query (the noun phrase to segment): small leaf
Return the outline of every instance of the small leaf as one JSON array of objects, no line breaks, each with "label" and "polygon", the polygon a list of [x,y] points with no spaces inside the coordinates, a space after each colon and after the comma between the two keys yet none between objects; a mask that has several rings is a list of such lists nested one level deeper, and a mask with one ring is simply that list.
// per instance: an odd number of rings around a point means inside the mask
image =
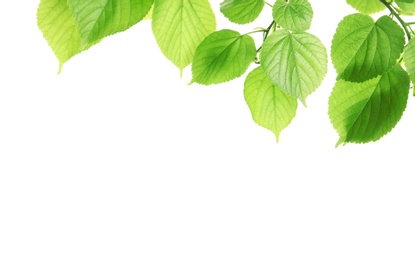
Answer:
[{"label": "small leaf", "polygon": [[300,32],[308,30],[310,28],[313,16],[313,12],[311,4],[306,0],[292,0],[288,1],[284,0],[277,0],[273,8],[273,17],[276,23],[285,29],[290,30],[296,32]]},{"label": "small leaf", "polygon": [[327,72],[327,65],[328,61],[326,49],[319,39],[313,35],[305,32],[299,33],[291,33],[286,30],[278,30],[267,38],[263,45],[263,48],[260,56],[262,65],[267,75],[273,84],[277,86],[290,96],[300,99],[305,104],[306,97],[318,88],[322,82]]},{"label": "small leaf", "polygon": [[362,13],[369,14],[380,12],[386,8],[386,6],[382,4],[379,0],[347,0],[347,3],[357,10]]},{"label": "small leaf", "polygon": [[406,107],[409,90],[409,79],[408,75],[398,63],[394,67],[379,77],[360,83],[348,82],[340,79],[335,86],[329,100],[329,114],[332,124],[339,134],[340,138],[338,144],[351,142],[356,143],[364,143],[372,141],[376,141],[392,130],[399,121]]},{"label": "small leaf", "polygon": [[264,0],[226,0],[220,4],[220,10],[231,22],[239,24],[245,24],[253,22],[261,13],[264,6],[265,2]]},{"label": "small leaf", "polygon": [[405,42],[404,33],[400,26],[388,16],[383,16],[375,23],[370,16],[362,14],[352,14],[344,18],[339,24],[333,39],[331,53],[332,60],[340,79],[356,82],[362,82],[380,75],[387,71],[395,65],[403,50]]},{"label": "small leaf", "polygon": [[81,46],[81,38],[76,26],[75,21],[67,4],[66,0],[41,0],[37,12],[37,19],[38,25],[43,35],[59,61],[61,70],[64,63],[72,57],[82,51]]},{"label": "small leaf", "polygon": [[204,85],[217,84],[232,80],[240,76],[245,73],[249,66],[254,60],[256,56],[256,50],[254,41],[250,35],[242,35],[238,32],[230,30],[222,30],[213,33],[206,37],[198,47],[197,47],[192,66],[192,71],[193,77],[192,82],[196,82]]},{"label": "small leaf", "polygon": [[271,83],[261,66],[255,69],[247,76],[244,87],[244,96],[252,114],[253,120],[259,125],[271,131],[275,134],[276,140],[278,143],[279,136],[282,130],[287,127],[295,116],[298,104],[296,99],[289,96]]},{"label": "small leaf", "polygon": [[208,0],[156,0],[153,15],[152,27],[153,33],[160,48],[164,55],[170,60],[182,71],[186,66],[190,64],[193,58],[196,48],[206,36],[215,31],[216,27],[215,17]]},{"label": "small leaf", "polygon": [[107,36],[126,30],[143,19],[150,10],[154,0],[96,0],[92,1],[80,0],[67,0],[69,7],[74,17],[82,39],[83,47],[92,45]]}]

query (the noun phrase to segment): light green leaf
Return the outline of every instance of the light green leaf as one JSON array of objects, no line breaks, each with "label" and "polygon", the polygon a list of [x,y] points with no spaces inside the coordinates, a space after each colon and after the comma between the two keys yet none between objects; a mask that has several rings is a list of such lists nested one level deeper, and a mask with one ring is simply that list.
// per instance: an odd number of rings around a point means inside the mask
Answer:
[{"label": "light green leaf", "polygon": [[[403,59],[405,64],[405,67],[413,84],[415,84],[415,41],[413,37],[409,42],[405,48]],[[414,91],[414,97],[415,95],[415,89]]]},{"label": "light green leaf", "polygon": [[253,120],[259,125],[271,131],[275,134],[276,140],[278,143],[279,136],[282,130],[287,127],[295,116],[298,104],[296,99],[289,96],[271,83],[264,71],[262,67],[258,67],[251,72],[247,77],[244,86],[244,96],[252,114]]},{"label": "light green leaf", "polygon": [[190,64],[193,58],[196,48],[206,36],[215,31],[216,27],[215,17],[209,2],[206,0],[156,0],[153,15],[152,30],[159,46],[165,56],[170,60],[182,71],[186,66]]},{"label": "light green leaf", "polygon": [[292,0],[288,1],[284,0],[277,0],[273,7],[273,17],[276,23],[285,29],[297,32],[307,31],[310,28],[313,16],[313,12],[311,4],[306,0]]},{"label": "light green leaf", "polygon": [[261,13],[264,6],[265,2],[264,0],[226,0],[220,4],[220,10],[224,15],[226,17],[232,22],[239,24],[245,24],[253,22]]},{"label": "light green leaf", "polygon": [[291,33],[286,30],[278,30],[267,38],[263,45],[262,51],[260,56],[262,65],[267,75],[273,84],[277,86],[290,96],[300,99],[305,104],[306,97],[318,88],[322,82],[327,72],[327,65],[328,61],[326,49],[319,39],[313,35],[304,32],[300,33]]},{"label": "light green leaf", "polygon": [[364,143],[378,140],[393,129],[400,119],[406,107],[409,89],[409,79],[408,75],[398,63],[393,68],[376,78],[360,83],[348,82],[340,79],[335,86],[329,100],[329,114],[332,124],[339,134],[340,138],[338,144],[351,142],[356,143]]},{"label": "light green leaf", "polygon": [[68,6],[66,0],[41,0],[37,12],[37,19],[38,25],[43,35],[59,61],[61,70],[63,64],[75,55],[82,51],[81,46],[81,38],[76,26],[74,18],[73,18]]},{"label": "light green leaf", "polygon": [[250,35],[242,35],[236,31],[228,30],[222,30],[213,33],[206,37],[197,48],[195,54],[192,66],[192,71],[193,77],[192,82],[196,82],[205,85],[222,83],[236,78],[245,73],[249,66],[254,60],[256,56],[256,50],[254,41]]},{"label": "light green leaf", "polygon": [[400,26],[388,16],[383,16],[375,23],[370,16],[362,14],[353,14],[345,17],[340,23],[333,38],[331,52],[332,61],[340,79],[344,79],[348,81],[361,82],[378,76],[389,70],[393,66],[395,65],[403,50],[405,42],[404,33]]},{"label": "light green leaf", "polygon": [[369,14],[380,12],[386,8],[379,0],[347,0],[347,3],[357,10],[362,13]]},{"label": "light green leaf", "polygon": [[96,43],[105,37],[125,30],[142,20],[150,10],[154,0],[82,0],[67,0],[69,7],[74,17],[82,39],[83,47]]},{"label": "light green leaf", "polygon": [[413,15],[415,12],[415,2],[413,1],[395,0],[396,3],[401,10],[405,12],[407,12],[403,14],[405,15]]},{"label": "light green leaf", "polygon": [[144,20],[148,20],[152,19],[153,14],[154,4],[153,4],[150,10],[147,14],[143,19]]}]

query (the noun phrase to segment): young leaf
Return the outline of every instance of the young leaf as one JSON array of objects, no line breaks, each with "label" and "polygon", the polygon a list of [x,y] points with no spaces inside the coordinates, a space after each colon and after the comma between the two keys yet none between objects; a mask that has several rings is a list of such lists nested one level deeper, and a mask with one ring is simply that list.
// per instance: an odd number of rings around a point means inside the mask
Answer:
[{"label": "young leaf", "polygon": [[262,51],[260,56],[262,65],[267,75],[273,84],[277,86],[289,95],[300,100],[305,104],[306,97],[318,88],[322,82],[327,72],[327,65],[328,61],[326,49],[319,39],[315,36],[305,32],[299,33],[291,33],[286,30],[278,30],[267,38],[263,45]]},{"label": "young leaf", "polygon": [[275,134],[276,140],[278,143],[279,136],[282,130],[287,127],[295,116],[298,104],[296,99],[289,96],[271,83],[264,71],[262,67],[258,67],[251,72],[247,77],[244,86],[244,96],[252,114],[253,120],[259,125],[271,131]]},{"label": "young leaf", "polygon": [[387,71],[394,65],[395,65],[403,50],[405,42],[404,33],[400,26],[388,16],[383,16],[375,22],[370,16],[362,14],[352,14],[344,18],[339,24],[332,42],[331,55],[333,64],[336,69],[340,79],[344,79],[347,81],[362,82],[382,74]]},{"label": "young leaf", "polygon": [[308,30],[310,28],[313,16],[313,12],[311,4],[306,0],[292,0],[288,1],[284,0],[277,0],[273,7],[272,15],[274,19],[277,24],[286,29],[296,32],[300,32]]},{"label": "young leaf", "polygon": [[160,48],[164,55],[170,60],[182,71],[186,66],[190,64],[193,58],[196,48],[206,36],[215,31],[216,27],[215,17],[209,2],[206,0],[156,0],[153,15],[152,27],[153,33]]},{"label": "young leaf", "polygon": [[204,85],[217,84],[232,80],[240,76],[245,73],[249,66],[254,60],[256,56],[256,49],[254,41],[250,35],[242,35],[238,32],[230,30],[222,30],[213,33],[206,37],[197,48],[195,54],[192,66],[192,71],[193,77],[192,82],[196,82]]},{"label": "young leaf", "polygon": [[[413,37],[409,42],[405,48],[403,59],[404,59],[405,67],[413,84],[415,84],[415,41]],[[414,94],[415,96],[415,92],[414,90]]]},{"label": "young leaf", "polygon": [[91,45],[97,42],[107,36],[126,30],[143,19],[150,10],[154,0],[97,0],[93,1],[77,0],[66,0],[74,17],[82,39],[83,47]]},{"label": "young leaf", "polygon": [[220,10],[224,15],[226,17],[232,22],[239,24],[246,24],[254,21],[260,14],[264,6],[265,2],[264,0],[226,0],[220,4]]},{"label": "young leaf", "polygon": [[37,12],[37,21],[40,30],[59,61],[61,70],[63,64],[75,55],[81,52],[81,39],[80,35],[68,6],[66,0],[41,0]]},{"label": "young leaf", "polygon": [[396,65],[379,77],[360,83],[348,82],[340,79],[335,86],[329,100],[329,114],[332,124],[339,134],[340,138],[337,145],[349,142],[360,143],[364,143],[378,140],[393,129],[400,119],[406,107],[409,89],[409,79],[408,75],[398,63]]},{"label": "young leaf", "polygon": [[379,0],[347,0],[347,3],[357,10],[362,13],[369,14],[370,14],[382,11],[383,10],[386,8]]}]

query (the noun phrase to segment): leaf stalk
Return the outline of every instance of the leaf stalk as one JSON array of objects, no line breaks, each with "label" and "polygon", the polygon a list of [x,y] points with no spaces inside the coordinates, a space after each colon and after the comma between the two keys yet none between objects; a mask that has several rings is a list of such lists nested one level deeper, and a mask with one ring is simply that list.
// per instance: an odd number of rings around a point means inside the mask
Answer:
[{"label": "leaf stalk", "polygon": [[413,37],[408,29],[408,23],[407,23],[403,20],[399,14],[393,7],[391,4],[391,2],[387,2],[386,0],[380,0],[380,2],[384,4],[389,10],[393,16],[397,19],[403,28],[407,37],[408,41]]}]

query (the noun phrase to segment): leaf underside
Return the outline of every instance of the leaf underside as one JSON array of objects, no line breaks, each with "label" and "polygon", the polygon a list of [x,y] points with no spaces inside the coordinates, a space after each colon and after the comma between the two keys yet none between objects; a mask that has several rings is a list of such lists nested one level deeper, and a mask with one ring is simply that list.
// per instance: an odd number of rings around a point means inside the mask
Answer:
[{"label": "leaf underside", "polygon": [[273,8],[273,17],[276,23],[282,27],[282,28],[296,32],[302,32],[307,30],[310,28],[313,16],[313,10],[311,4],[306,0],[292,0],[288,1],[284,0],[277,0]]},{"label": "leaf underside", "polygon": [[286,30],[278,30],[267,38],[263,45],[261,56],[261,64],[273,84],[277,86],[290,96],[300,99],[305,104],[306,97],[317,89],[321,84],[327,72],[327,67],[328,61],[326,49],[319,39],[313,35],[305,32],[299,33],[292,33]]}]

